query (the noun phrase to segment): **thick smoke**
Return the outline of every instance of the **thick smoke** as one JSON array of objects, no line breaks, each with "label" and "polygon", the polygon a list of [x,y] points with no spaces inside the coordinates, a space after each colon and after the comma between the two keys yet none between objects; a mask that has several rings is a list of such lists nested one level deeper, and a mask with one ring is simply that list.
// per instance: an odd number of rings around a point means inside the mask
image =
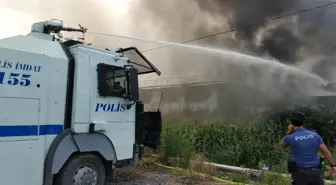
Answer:
[{"label": "thick smoke", "polygon": [[[177,42],[181,42],[223,31],[246,27],[235,32],[215,36],[191,42],[191,44],[228,49],[264,58],[272,59],[274,63],[278,62],[288,65],[293,65],[303,70],[311,72],[331,81],[336,80],[334,73],[336,69],[335,64],[336,22],[335,5],[297,14],[254,26],[264,20],[269,20],[276,17],[325,4],[332,1],[318,0],[207,0],[177,0],[161,1],[141,0],[133,8],[142,10],[138,20],[143,19],[152,21],[157,29],[165,36],[159,39]],[[205,81],[226,80],[230,83],[246,83],[264,94],[253,95],[249,88],[237,90],[236,96],[242,92],[246,98],[251,100],[261,98],[269,102],[282,103],[292,98],[308,97],[318,95],[328,95],[320,88],[326,84],[321,84],[321,79],[305,75],[297,71],[292,71],[285,67],[257,63],[260,60],[227,55],[223,56],[215,56],[210,53],[202,52],[198,50],[190,51],[172,47],[150,51],[149,54],[159,62],[169,64],[168,75],[180,76],[206,74]],[[186,78],[187,83],[192,81]],[[236,95],[231,95],[233,100]]]},{"label": "thick smoke", "polygon": [[[228,23],[230,26],[230,28],[237,28],[249,26],[259,22],[268,18],[280,15],[285,12],[288,12],[295,9],[298,1],[286,0],[266,1],[268,0],[254,0],[252,4],[250,0],[227,0],[223,1],[219,0],[212,0],[208,1],[196,0],[201,10],[208,12],[211,15],[216,15],[228,18]],[[255,33],[260,28],[256,27],[253,27],[236,32],[237,39],[242,40],[247,40],[251,41],[255,38]]]},{"label": "thick smoke", "polygon": [[262,39],[261,44],[258,48],[261,52],[265,52],[271,56],[279,60],[287,63],[294,64],[297,60],[297,50],[301,45],[301,41],[291,33],[291,31],[285,28],[278,28],[276,29],[271,31],[265,35]]},{"label": "thick smoke", "polygon": [[[330,2],[331,0],[207,0],[172,0],[166,1],[144,0],[59,0],[56,4],[45,1],[35,0],[28,2],[20,2],[4,0],[0,0],[0,4],[31,14],[37,20],[44,20],[52,18],[58,18],[64,20],[67,26],[75,26],[79,23],[93,31],[126,35],[176,42],[181,42],[214,33],[252,25],[261,21],[303,9],[310,8]],[[190,44],[229,49],[252,55],[274,59],[282,63],[297,66],[305,70],[313,72],[329,80],[336,79],[333,74],[336,69],[335,64],[335,44],[336,24],[335,5],[323,8],[273,21],[263,25],[254,26],[234,32],[215,36],[195,41]],[[286,67],[274,67],[273,65],[251,64],[255,59],[244,58],[230,55],[220,56],[204,51],[183,49],[175,47],[168,47],[143,53],[163,72],[163,77],[208,75],[207,79],[196,78],[198,80],[216,80],[220,78],[233,82],[245,82],[267,90],[272,94],[283,95],[289,91],[295,91],[294,87],[306,80],[297,78],[293,71],[289,74]],[[87,39],[97,46],[113,49],[120,47],[137,46],[142,50],[159,46],[151,43],[128,41],[100,36],[87,35]],[[122,1],[128,3],[126,9],[117,3]],[[175,79],[170,79],[162,84],[179,82]],[[196,79],[192,78],[187,81],[191,82]],[[153,85],[158,84],[154,80]],[[278,89],[285,89],[284,92]]]},{"label": "thick smoke", "polygon": [[[335,76],[331,75],[335,69],[336,17],[335,5],[314,10],[272,21],[264,25],[250,26],[261,22],[264,20],[268,20],[279,16],[322,5],[331,2],[326,0],[271,0],[253,0],[253,4],[250,0],[186,0],[182,2],[173,0],[169,1],[159,2],[147,0],[142,0],[135,9],[140,7],[150,15],[146,18],[153,20],[162,31],[166,33],[166,38],[175,41],[181,41],[199,37],[219,31],[251,26],[229,34],[207,38],[196,42],[199,44],[206,44],[214,46],[230,48],[251,53],[258,56],[267,56],[275,59],[283,63],[299,66],[305,66],[311,71],[329,80],[334,80]],[[312,58],[324,58],[315,62]],[[190,11],[195,13],[191,16]],[[211,20],[216,23],[208,21]]]},{"label": "thick smoke", "polygon": [[[68,26],[75,26],[79,23],[87,27],[92,31],[108,32],[125,35],[131,35],[176,42],[180,42],[225,30],[235,29],[248,26],[285,14],[322,5],[332,1],[330,0],[253,0],[252,4],[250,0],[177,0],[163,1],[141,0],[122,0],[128,2],[126,10],[121,14],[119,10],[126,7],[119,7],[118,0],[107,1],[103,0],[75,0],[71,1],[61,0],[54,4],[46,1],[34,0],[26,3],[6,0],[0,0],[1,5],[33,15],[36,20],[43,20],[53,18],[63,19]],[[327,7],[273,21],[267,24],[249,27],[232,33],[215,36],[200,40],[192,43],[215,47],[228,48],[255,55],[273,58],[283,63],[292,64],[309,70],[329,80],[336,79],[332,74],[335,68],[336,26],[336,5]],[[211,64],[219,60],[215,57],[210,56],[197,51],[185,51],[178,48],[165,48],[146,53],[159,67],[163,68],[168,76],[180,76],[200,74],[207,70],[211,70]],[[145,49],[157,46],[149,43],[127,42],[118,39],[87,35],[88,40],[101,47],[117,48],[135,45]],[[107,6],[109,2],[112,6]],[[204,60],[208,61],[205,65]]]},{"label": "thick smoke", "polygon": [[[278,59],[284,62],[288,62],[292,63],[298,60],[299,49],[305,47],[310,50],[315,50],[310,44],[314,41],[319,41],[317,45],[321,47],[319,52],[325,53],[325,51],[330,51],[331,47],[327,44],[330,40],[335,41],[335,7],[331,6],[331,7],[315,10],[284,19],[285,21],[275,21],[270,27],[264,26],[253,27],[249,29],[243,29],[236,32],[235,35],[238,40],[245,42],[254,43],[253,46],[259,48],[261,52],[265,52]],[[233,1],[218,1],[214,0],[211,2],[217,2],[214,4],[221,4],[221,7],[230,7],[226,10],[233,13],[229,23],[231,28],[237,28],[255,23],[285,14],[327,3],[328,2],[316,1],[293,1],[289,0],[273,1],[258,0],[253,1],[253,5],[245,6],[243,5],[249,3],[245,0]],[[263,34],[259,41],[260,44],[256,46],[254,42],[258,32],[263,32]],[[207,11],[212,11],[210,7],[200,5],[200,7]]]},{"label": "thick smoke", "polygon": [[[302,13],[292,17],[284,18],[288,21],[275,21],[270,27],[262,25],[240,30],[235,33],[235,38],[242,42],[246,42],[253,50],[257,50],[261,54],[267,54],[275,58],[284,63],[294,64],[300,61],[303,61],[311,57],[318,55],[323,55],[326,59],[312,68],[312,70],[322,76],[328,78],[329,68],[335,66],[336,26],[336,5],[313,10],[313,11]],[[310,1],[300,0],[275,0],[271,1],[265,0],[254,0],[252,4],[250,0],[213,0],[207,1],[197,0],[200,8],[213,16],[222,16],[224,21],[229,16],[228,23],[231,29],[243,27],[286,14],[299,11],[303,9],[307,9],[326,4],[332,1],[308,0]],[[261,32],[259,37],[260,41],[254,38]]]}]

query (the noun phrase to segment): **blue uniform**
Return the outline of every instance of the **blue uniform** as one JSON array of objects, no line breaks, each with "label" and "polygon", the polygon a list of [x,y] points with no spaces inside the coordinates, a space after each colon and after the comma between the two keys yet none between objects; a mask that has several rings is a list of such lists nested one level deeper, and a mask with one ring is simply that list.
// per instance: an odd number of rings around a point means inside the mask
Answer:
[{"label": "blue uniform", "polygon": [[293,134],[287,135],[284,139],[284,144],[290,146],[291,156],[291,161],[296,163],[299,168],[304,168],[315,167],[320,165],[320,160],[318,156],[319,146],[319,145],[323,144],[323,141],[320,135],[315,132],[310,131],[303,128],[297,128]]}]

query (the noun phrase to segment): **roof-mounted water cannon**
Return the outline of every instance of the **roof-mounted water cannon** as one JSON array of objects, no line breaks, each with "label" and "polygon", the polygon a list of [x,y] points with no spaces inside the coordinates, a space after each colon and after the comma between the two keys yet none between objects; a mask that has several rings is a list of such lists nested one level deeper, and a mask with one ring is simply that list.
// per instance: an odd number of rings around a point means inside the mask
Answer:
[{"label": "roof-mounted water cannon", "polygon": [[62,31],[77,32],[86,33],[87,29],[87,28],[82,27],[79,23],[79,28],[80,29],[76,28],[62,27],[61,30]]},{"label": "roof-mounted water cannon", "polygon": [[85,28],[80,25],[79,24],[79,28],[74,28],[64,27],[63,25],[63,21],[58,19],[52,19],[46,21],[34,23],[32,27],[32,32],[37,32],[46,34],[57,33],[55,34],[62,32],[60,31],[78,32],[85,33],[87,30],[87,28]]}]

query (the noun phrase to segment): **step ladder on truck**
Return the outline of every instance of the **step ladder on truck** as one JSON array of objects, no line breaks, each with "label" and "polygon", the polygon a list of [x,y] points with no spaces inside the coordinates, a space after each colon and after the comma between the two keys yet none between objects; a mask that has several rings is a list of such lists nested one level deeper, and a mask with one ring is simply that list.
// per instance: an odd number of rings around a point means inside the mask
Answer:
[{"label": "step ladder on truck", "polygon": [[162,125],[161,112],[145,112],[143,103],[139,99],[138,75],[152,73],[162,74],[136,47],[120,49],[113,51],[93,47],[80,40],[63,39],[59,36],[61,31],[72,31],[87,32],[83,27],[77,29],[64,27],[61,20],[52,19],[46,21],[34,23],[29,34],[10,37],[0,40],[0,158],[0,184],[7,185],[103,185],[110,174],[115,174],[117,168],[123,166],[137,163],[144,153],[144,146],[155,148],[159,147]]}]

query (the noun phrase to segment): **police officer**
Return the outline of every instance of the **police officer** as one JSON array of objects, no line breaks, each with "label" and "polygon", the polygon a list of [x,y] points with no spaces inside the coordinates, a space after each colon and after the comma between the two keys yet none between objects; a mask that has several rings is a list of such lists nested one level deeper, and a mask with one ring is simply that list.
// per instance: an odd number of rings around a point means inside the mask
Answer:
[{"label": "police officer", "polygon": [[324,185],[323,174],[318,154],[319,148],[330,165],[330,170],[334,175],[336,172],[336,166],[332,156],[330,152],[324,143],[320,135],[315,132],[307,130],[303,127],[305,120],[305,115],[300,112],[294,112],[290,118],[291,124],[289,127],[288,133],[281,142],[280,147],[283,148],[286,146],[290,146],[291,155],[291,159],[288,165],[288,169],[291,174],[292,185]]},{"label": "police officer", "polygon": [[120,84],[120,82],[114,82],[113,88],[114,92],[116,95],[121,97],[125,95],[126,91],[125,88],[123,88]]}]

